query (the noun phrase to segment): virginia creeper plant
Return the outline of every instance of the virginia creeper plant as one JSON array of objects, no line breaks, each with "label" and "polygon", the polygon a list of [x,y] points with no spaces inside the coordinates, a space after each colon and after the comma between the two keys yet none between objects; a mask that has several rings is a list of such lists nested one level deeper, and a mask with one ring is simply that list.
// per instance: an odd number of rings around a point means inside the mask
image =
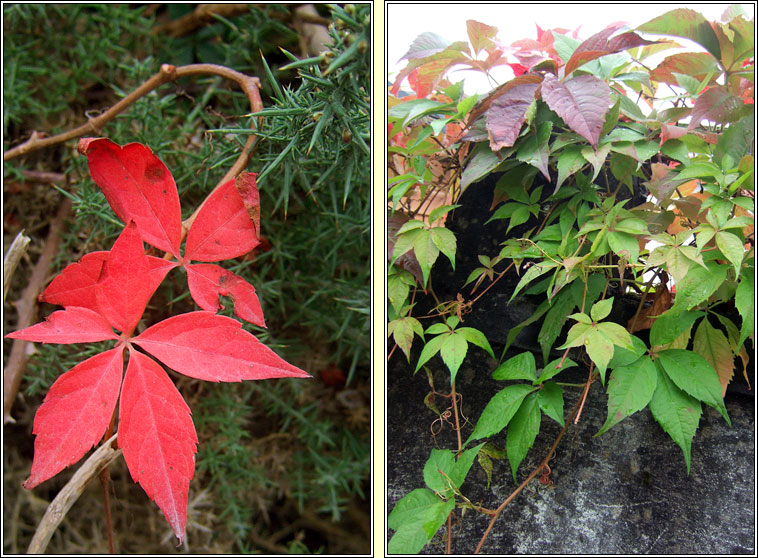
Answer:
[{"label": "virginia creeper plant", "polygon": [[[591,383],[599,378],[608,393],[608,416],[597,436],[645,407],[682,451],[687,474],[691,464],[691,447],[705,403],[731,424],[723,397],[739,366],[746,382],[754,319],[754,22],[733,6],[715,23],[691,9],[673,10],[633,30],[614,24],[583,41],[570,31],[537,29],[537,37],[503,45],[495,27],[468,20],[468,40],[451,43],[433,33],[421,33],[404,57],[408,62],[389,90],[389,154],[388,333],[410,362],[415,338],[423,342],[415,372],[439,353],[450,374],[449,396],[458,442],[456,449],[434,449],[423,471],[427,488],[416,489],[400,500],[389,515],[389,553],[418,553],[445,523],[450,551],[450,516],[458,506],[488,515],[491,519],[477,552],[503,508],[535,477],[548,484],[552,454],[572,420],[578,420]],[[494,354],[483,332],[462,325],[474,305],[486,305],[486,291],[508,274],[518,273],[509,301],[528,295],[541,303],[530,317],[509,331],[503,355],[526,325],[539,324],[538,352],[522,352],[498,364],[492,377],[506,383],[487,404],[468,436],[462,436],[455,379],[471,342]],[[434,269],[442,252],[454,268],[458,239],[445,225],[445,215],[460,205],[462,192],[494,173],[497,178],[491,208],[482,208],[483,222],[507,221],[499,253],[478,255],[479,263],[453,300],[438,300],[434,290]],[[517,489],[495,510],[472,504],[460,488],[476,458],[490,477],[493,459],[507,458]],[[446,73],[459,64],[488,75],[495,66],[509,65],[515,76],[482,97],[463,95],[462,83],[452,83]],[[539,434],[542,414],[564,427],[541,464],[520,482],[519,467]],[[576,406],[565,417],[563,387],[554,377],[581,361],[589,375]],[[649,58],[678,46],[676,38],[690,39],[701,48],[669,55],[652,67]],[[437,305],[427,316],[413,312],[422,292],[433,296]],[[620,319],[617,304],[622,298],[635,300],[636,312]],[[413,93],[400,97],[400,84],[407,78]],[[505,430],[505,452],[493,443]],[[435,411],[434,393],[424,402]],[[442,320],[424,327],[423,320]]]},{"label": "virginia creeper plant", "polygon": [[[218,315],[220,295],[232,298],[236,317],[265,328],[263,313],[253,285],[214,263],[248,254],[259,242],[259,200],[255,173],[243,173],[218,187],[201,206],[184,238],[177,187],[169,170],[148,147],[137,143],[120,146],[104,138],[86,138],[79,141],[79,152],[87,156],[91,175],[125,227],[109,251],[91,252],[64,269],[41,294],[39,300],[64,307],[39,324],[6,335],[11,338],[43,343],[87,343],[112,340],[114,347],[87,359],[60,376],[51,387],[34,419],[35,450],[31,473],[23,486],[30,490],[78,460],[117,426],[118,442],[132,478],[160,508],[181,544],[185,534],[189,483],[194,473],[198,438],[187,405],[161,364],[189,377],[214,382],[233,382],[286,377],[305,378],[311,375],[283,360],[232,318]],[[201,310],[173,316],[147,327],[142,321],[147,304],[169,271],[180,267],[186,274],[189,293]],[[166,254],[164,258],[146,254],[144,242]]]}]

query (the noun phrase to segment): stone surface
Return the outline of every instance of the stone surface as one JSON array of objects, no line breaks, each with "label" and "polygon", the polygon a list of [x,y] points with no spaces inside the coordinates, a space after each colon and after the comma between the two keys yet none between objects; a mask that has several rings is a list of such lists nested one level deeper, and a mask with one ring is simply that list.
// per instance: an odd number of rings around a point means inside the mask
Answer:
[{"label": "stone surface", "polygon": [[[619,553],[680,554],[755,554],[755,398],[728,394],[725,402],[733,424],[730,428],[715,410],[706,405],[692,447],[691,475],[687,475],[683,453],[645,409],[622,421],[598,438],[593,437],[606,419],[606,392],[597,381],[592,387],[578,424],[570,427],[551,462],[553,487],[544,487],[535,479],[501,514],[482,547],[481,554]],[[455,435],[448,424],[440,433],[438,417],[423,404],[430,387],[424,371],[415,374],[400,353],[391,358],[388,367],[387,421],[388,511],[412,489],[424,487],[423,467],[433,447],[456,449]],[[489,398],[506,384],[490,378],[495,362],[477,348],[471,350],[457,377],[457,389],[463,396],[463,413],[469,421],[463,428],[463,440],[469,435]],[[461,490],[471,501],[494,510],[515,488],[507,460],[495,461],[490,487],[482,467],[475,461]],[[453,531],[452,554],[472,554],[489,524],[489,518],[468,510],[463,518],[457,508]],[[521,483],[543,458],[560,430],[559,424],[543,415],[539,437],[517,472]],[[429,362],[437,392],[449,392],[449,374],[438,356]],[[445,554],[444,526],[421,553]],[[577,388],[564,388],[565,416],[581,394]],[[558,381],[581,382],[587,372],[566,370],[557,377]],[[498,447],[505,447],[505,430],[491,439]],[[444,398],[435,398],[440,411],[444,411]]]}]

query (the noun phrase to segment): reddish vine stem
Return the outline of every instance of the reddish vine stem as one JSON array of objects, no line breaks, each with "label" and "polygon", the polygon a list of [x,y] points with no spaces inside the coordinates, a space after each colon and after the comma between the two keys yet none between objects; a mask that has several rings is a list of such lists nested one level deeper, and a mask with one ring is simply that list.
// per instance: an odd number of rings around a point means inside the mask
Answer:
[{"label": "reddish vine stem", "polygon": [[[158,73],[153,76],[128,95],[102,114],[89,119],[87,123],[66,132],[48,138],[34,131],[27,141],[5,152],[4,161],[30,153],[40,149],[83,136],[88,133],[99,135],[102,127],[141,98],[162,85],[180,78],[195,75],[216,75],[236,82],[247,96],[253,113],[259,112],[264,108],[259,94],[260,80],[256,77],[252,77],[223,66],[212,64],[194,64],[178,67],[168,64],[163,64]],[[243,171],[247,165],[257,138],[256,134],[251,134],[238,158],[230,169],[217,185],[214,190]],[[201,203],[194,213],[182,223],[182,239],[193,222],[202,204]],[[260,126],[260,117],[256,123],[254,129]]]},{"label": "reddish vine stem", "polygon": [[[569,427],[579,408],[581,402],[581,398],[575,405],[564,426],[548,452],[546,457],[513,492],[494,512],[491,517],[490,522],[485,532],[476,548],[474,553],[478,554],[484,542],[493,528],[495,522],[501,513],[505,508],[529,483],[534,478],[543,471],[553,457],[557,446]],[[586,382],[589,384],[595,380],[595,375]]]}]

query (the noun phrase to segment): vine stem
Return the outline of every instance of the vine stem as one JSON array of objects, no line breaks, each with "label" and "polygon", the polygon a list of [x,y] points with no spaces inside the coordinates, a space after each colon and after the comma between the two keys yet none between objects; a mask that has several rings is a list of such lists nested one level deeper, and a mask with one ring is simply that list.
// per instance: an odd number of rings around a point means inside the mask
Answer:
[{"label": "vine stem", "polygon": [[[547,466],[555,451],[560,441],[566,432],[579,409],[580,403],[584,400],[581,398],[574,406],[570,415],[566,421],[563,428],[552,445],[545,458],[514,491],[491,515],[491,518],[487,528],[475,550],[474,554],[478,554],[484,542],[493,528],[494,524],[501,513],[506,507],[529,483],[534,478]],[[590,377],[587,382],[587,386],[594,381],[594,377]]]}]

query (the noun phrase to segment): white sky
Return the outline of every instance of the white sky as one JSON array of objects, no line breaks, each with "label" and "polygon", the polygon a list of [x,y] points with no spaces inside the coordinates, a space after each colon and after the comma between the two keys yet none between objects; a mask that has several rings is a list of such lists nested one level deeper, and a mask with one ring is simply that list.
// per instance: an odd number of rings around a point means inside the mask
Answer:
[{"label": "white sky", "polygon": [[[564,28],[572,30],[580,26],[579,39],[584,40],[615,22],[623,22],[634,28],[672,9],[687,7],[702,13],[708,20],[719,20],[721,15],[732,2],[703,4],[692,2],[686,4],[640,3],[633,4],[617,3],[512,3],[508,2],[486,3],[387,3],[387,62],[391,81],[407,61],[397,62],[407,51],[413,40],[422,32],[432,31],[452,42],[467,39],[466,20],[471,19],[499,28],[498,37],[503,44],[509,45],[516,40],[528,38],[536,39],[536,23],[543,29]],[[485,93],[493,87],[479,71],[453,72],[449,77],[454,82],[465,79],[465,90],[468,95],[475,92]],[[508,67],[498,67],[492,72],[500,84],[513,76]],[[754,11],[754,4],[742,4],[748,13]],[[676,38],[681,43],[686,42]]]}]

